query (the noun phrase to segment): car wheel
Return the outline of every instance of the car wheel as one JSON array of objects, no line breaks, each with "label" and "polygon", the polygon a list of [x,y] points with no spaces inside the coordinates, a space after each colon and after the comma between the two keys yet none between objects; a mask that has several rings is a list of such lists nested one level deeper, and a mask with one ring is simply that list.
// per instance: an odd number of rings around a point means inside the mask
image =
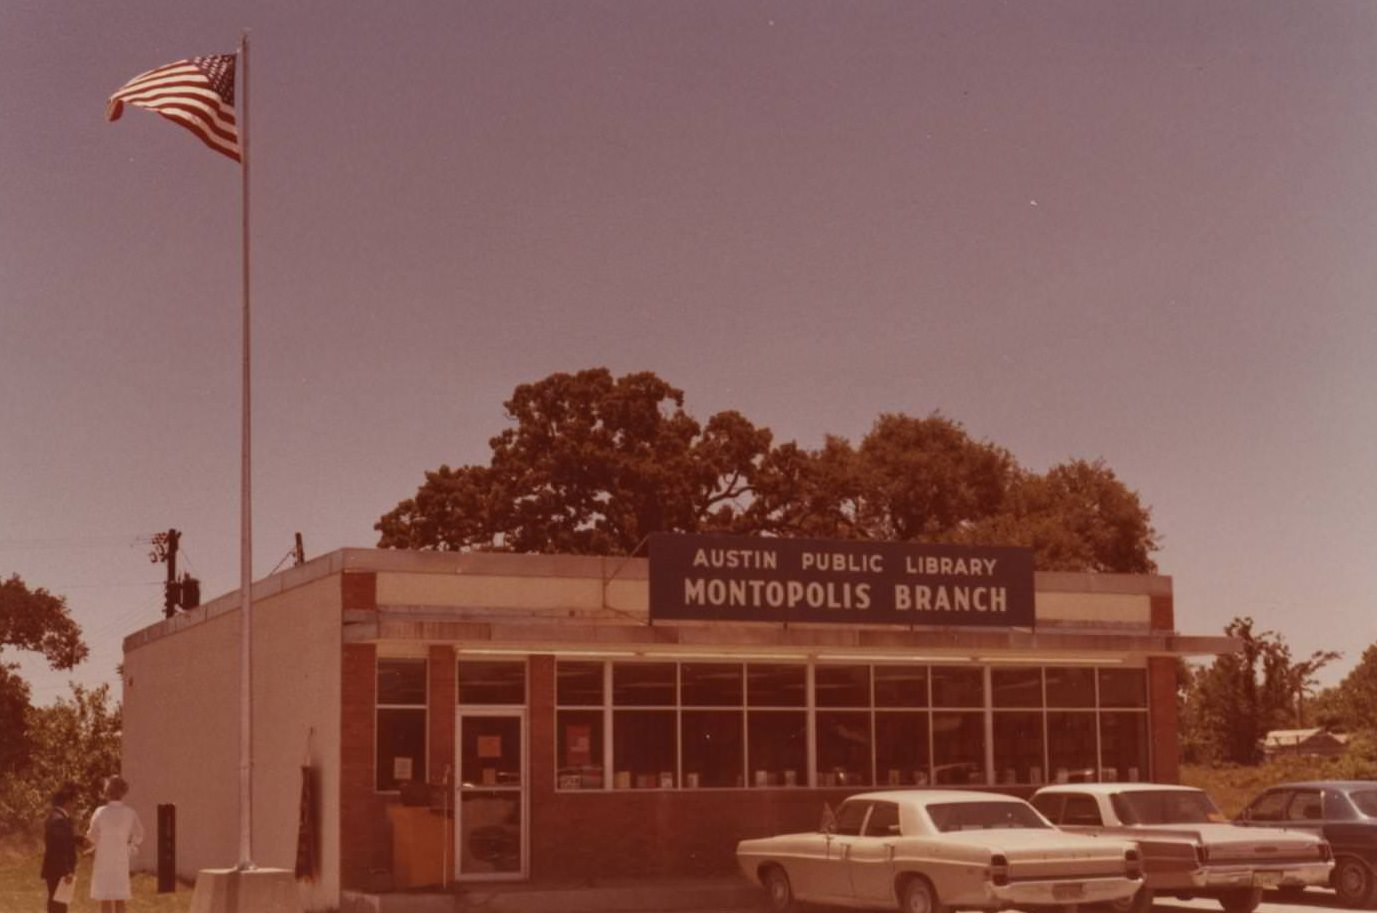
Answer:
[{"label": "car wheel", "polygon": [[1143,886],[1131,897],[1109,902],[1103,906],[1111,913],[1148,913],[1152,908],[1154,896],[1150,888]]},{"label": "car wheel", "polygon": [[780,866],[772,865],[765,870],[762,875],[762,883],[766,890],[766,909],[771,913],[789,913],[795,909],[795,904],[790,881],[786,872]]},{"label": "car wheel", "polygon": [[900,913],[948,913],[947,907],[940,902],[933,887],[924,877],[911,877],[903,884],[900,895]]},{"label": "car wheel", "polygon": [[1339,858],[1331,875],[1331,883],[1340,902],[1346,907],[1359,908],[1369,906],[1373,903],[1375,888],[1373,871],[1366,863],[1355,857],[1345,856]]},{"label": "car wheel", "polygon": [[1219,895],[1220,903],[1225,913],[1253,913],[1261,901],[1263,891],[1259,888],[1242,888],[1225,891]]}]

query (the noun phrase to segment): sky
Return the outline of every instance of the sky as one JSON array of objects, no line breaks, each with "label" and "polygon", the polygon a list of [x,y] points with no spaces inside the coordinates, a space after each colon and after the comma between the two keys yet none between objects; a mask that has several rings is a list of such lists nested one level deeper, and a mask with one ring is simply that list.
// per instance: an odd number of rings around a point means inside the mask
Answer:
[{"label": "sky", "polygon": [[858,441],[881,412],[944,413],[1038,472],[1070,458],[1103,459],[1151,508],[1182,631],[1210,635],[1241,614],[1281,633],[1295,652],[1342,650],[1321,680],[1333,684],[1376,639],[1377,378],[1377,3],[1209,0],[982,2],[364,2],[76,4],[67,0],[11,0],[0,5],[0,571],[64,596],[92,651],[71,673],[15,654],[39,704],[114,678],[123,636],[160,619],[162,568],[147,559],[151,534],[174,526],[206,600],[239,585],[240,180],[236,166],[169,122],[140,109],[106,124],[105,99],[134,74],[186,56],[231,52],[249,29],[253,360],[254,574],[267,575],[303,534],[307,555],[376,544],[373,524],[439,466],[485,462],[513,388],[563,370],[653,371],[683,390],[695,417],[735,408],[782,440],[816,448],[828,433]]}]

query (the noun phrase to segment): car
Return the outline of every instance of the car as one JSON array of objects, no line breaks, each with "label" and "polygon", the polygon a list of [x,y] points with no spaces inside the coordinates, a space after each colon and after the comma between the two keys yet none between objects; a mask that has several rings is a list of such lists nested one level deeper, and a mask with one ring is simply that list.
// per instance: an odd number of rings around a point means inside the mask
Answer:
[{"label": "car", "polygon": [[1117,905],[1119,913],[1141,913],[1150,909],[1155,894],[1167,894],[1183,899],[1206,897],[1217,899],[1226,913],[1251,913],[1261,901],[1263,887],[1320,885],[1328,880],[1333,864],[1330,846],[1319,837],[1270,829],[1249,830],[1230,823],[1204,791],[1186,786],[1135,782],[1070,784],[1042,787],[1030,800],[1043,815],[1062,829],[1088,835],[1100,835],[1135,840],[1142,854],[1144,885],[1138,896]]},{"label": "car", "polygon": [[846,799],[817,831],[742,840],[736,850],[741,873],[765,889],[769,910],[784,913],[800,901],[856,908],[899,909],[905,913],[946,913],[953,908],[991,910],[1120,901],[1135,895],[1142,885],[1139,853],[1131,841],[1088,837],[1059,831],[1022,799],[994,793],[959,790],[915,789],[863,793]]},{"label": "car", "polygon": [[[1236,822],[1242,825],[1304,831],[1324,837],[1334,849],[1335,866],[1329,883],[1344,906],[1359,908],[1377,908],[1377,811],[1377,781],[1313,781],[1282,784],[1266,789],[1247,805]],[[1294,888],[1283,892],[1295,895],[1300,892]]]}]

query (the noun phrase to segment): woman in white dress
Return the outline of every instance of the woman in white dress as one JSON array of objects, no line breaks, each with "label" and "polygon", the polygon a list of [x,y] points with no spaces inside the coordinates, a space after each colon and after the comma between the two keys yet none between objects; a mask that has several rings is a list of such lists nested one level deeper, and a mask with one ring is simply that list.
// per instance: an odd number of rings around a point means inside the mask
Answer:
[{"label": "woman in white dress", "polygon": [[104,790],[107,803],[94,812],[86,835],[94,852],[90,891],[90,898],[100,902],[101,913],[125,913],[125,901],[131,897],[130,876],[130,861],[144,838],[143,827],[135,811],[121,801],[128,791],[128,784],[121,777],[113,776],[106,780]]}]

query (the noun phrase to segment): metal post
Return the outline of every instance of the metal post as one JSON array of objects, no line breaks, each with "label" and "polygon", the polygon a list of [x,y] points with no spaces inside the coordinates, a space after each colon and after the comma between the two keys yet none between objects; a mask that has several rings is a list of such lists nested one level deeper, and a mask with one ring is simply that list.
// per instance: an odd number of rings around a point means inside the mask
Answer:
[{"label": "metal post", "polygon": [[241,156],[242,230],[242,285],[243,311],[241,509],[241,551],[240,574],[241,617],[240,674],[240,847],[238,869],[242,871],[255,869],[252,859],[252,700],[251,677],[252,602],[251,441],[251,314],[250,303],[249,92],[248,40],[246,31],[241,34],[239,54],[242,100],[239,135]]}]

